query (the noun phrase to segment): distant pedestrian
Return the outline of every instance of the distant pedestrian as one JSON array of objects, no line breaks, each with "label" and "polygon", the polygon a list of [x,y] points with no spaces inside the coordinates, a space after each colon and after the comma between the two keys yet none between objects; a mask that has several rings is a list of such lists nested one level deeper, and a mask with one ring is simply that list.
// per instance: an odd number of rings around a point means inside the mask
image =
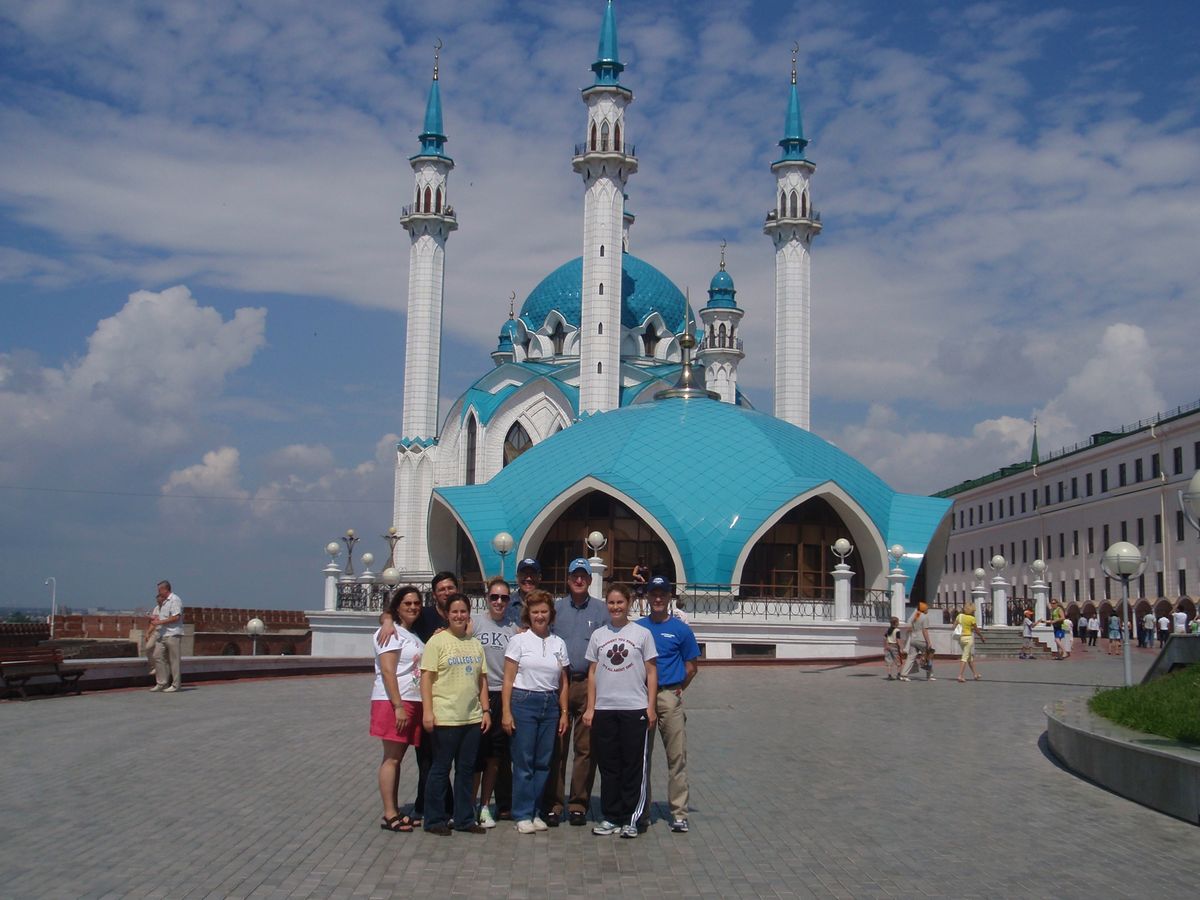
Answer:
[{"label": "distant pedestrian", "polygon": [[1140,635],[1139,646],[1142,647],[1153,648],[1156,628],[1156,619],[1153,613],[1148,611],[1143,617],[1142,622],[1142,634]]},{"label": "distant pedestrian", "polygon": [[909,622],[909,629],[907,649],[908,657],[901,671],[902,680],[906,680],[910,674],[914,674],[919,667],[926,671],[926,680],[936,680],[932,675],[932,643],[928,631],[929,619],[927,602],[920,601]]},{"label": "distant pedestrian", "polygon": [[1122,629],[1123,623],[1117,613],[1114,612],[1110,614],[1108,621],[1108,638],[1107,655],[1117,655],[1121,653],[1121,645]]},{"label": "distant pedestrian", "polygon": [[969,666],[975,680],[981,679],[974,662],[974,644],[976,636],[982,642],[986,643],[982,633],[982,629],[978,627],[975,615],[975,607],[973,603],[967,603],[962,613],[957,616],[955,625],[961,629],[961,634],[959,638],[962,649],[960,660],[960,669],[957,678],[958,683],[964,682],[965,668]]},{"label": "distant pedestrian", "polygon": [[1064,638],[1064,624],[1065,614],[1059,600],[1052,600],[1049,622],[1052,628],[1055,641],[1055,659],[1061,660],[1066,658],[1066,654]]},{"label": "distant pedestrian", "polygon": [[1200,633],[1200,613],[1199,611],[1189,624],[1189,633],[1195,635]]},{"label": "distant pedestrian", "polygon": [[885,668],[887,673],[886,681],[899,680],[908,681],[909,679],[901,674],[901,657],[899,641],[900,635],[900,626],[898,617],[892,617],[889,625],[885,632],[883,643]]},{"label": "distant pedestrian", "polygon": [[1094,610],[1087,622],[1087,642],[1089,647],[1097,646],[1101,628],[1100,618],[1098,612]]},{"label": "distant pedestrian", "polygon": [[1160,649],[1164,647],[1170,632],[1171,625],[1171,621],[1165,613],[1158,619],[1158,645]]},{"label": "distant pedestrian", "polygon": [[1178,634],[1186,634],[1188,617],[1184,610],[1177,608],[1173,614],[1173,633]]},{"label": "distant pedestrian", "polygon": [[181,643],[184,632],[182,599],[173,592],[170,583],[164,580],[157,584],[156,607],[150,618],[150,625],[157,629],[154,657],[156,672],[156,683],[151,692],[174,693],[181,689]]},{"label": "distant pedestrian", "polygon": [[1019,658],[1024,659],[1034,659],[1034,613],[1032,609],[1025,609],[1023,614],[1022,631],[1022,648]]}]

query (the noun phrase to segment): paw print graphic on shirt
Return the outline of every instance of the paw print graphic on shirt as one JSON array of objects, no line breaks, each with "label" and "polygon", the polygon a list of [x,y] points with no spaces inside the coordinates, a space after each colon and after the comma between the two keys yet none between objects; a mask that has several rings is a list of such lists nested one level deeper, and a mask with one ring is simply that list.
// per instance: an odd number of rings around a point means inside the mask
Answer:
[{"label": "paw print graphic on shirt", "polygon": [[629,654],[629,652],[623,642],[618,642],[607,651],[606,656],[613,666],[619,666],[625,661]]}]

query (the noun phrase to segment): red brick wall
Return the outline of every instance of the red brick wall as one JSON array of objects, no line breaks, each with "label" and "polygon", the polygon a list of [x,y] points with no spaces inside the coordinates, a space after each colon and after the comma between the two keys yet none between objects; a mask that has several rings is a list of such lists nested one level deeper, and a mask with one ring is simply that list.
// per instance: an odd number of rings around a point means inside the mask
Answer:
[{"label": "red brick wall", "polygon": [[[283,610],[253,610],[228,608],[184,607],[184,623],[194,625],[194,651],[196,655],[221,655],[236,647],[239,655],[250,655],[252,647],[251,637],[245,633],[245,625],[252,618],[261,618],[268,629],[258,640],[258,652],[262,655],[311,655],[311,637],[307,616],[303,611]],[[128,638],[131,630],[138,629],[145,631],[149,626],[149,616],[119,615],[69,615],[55,617],[55,638],[76,638],[97,639]],[[43,628],[43,636],[32,641],[31,646],[49,637],[49,626],[14,625],[1,628]],[[297,634],[277,634],[282,630],[301,633]],[[5,639],[0,631],[0,642]]]}]

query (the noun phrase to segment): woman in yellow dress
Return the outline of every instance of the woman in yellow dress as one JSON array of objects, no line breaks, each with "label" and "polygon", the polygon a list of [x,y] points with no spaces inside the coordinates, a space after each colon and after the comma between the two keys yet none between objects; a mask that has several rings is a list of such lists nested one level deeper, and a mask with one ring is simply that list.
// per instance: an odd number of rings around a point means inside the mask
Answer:
[{"label": "woman in yellow dress", "polygon": [[963,612],[956,617],[955,624],[961,631],[959,638],[962,649],[960,660],[960,668],[957,681],[964,682],[965,669],[969,665],[975,681],[981,679],[976,669],[974,659],[974,644],[976,636],[982,642],[986,642],[975,616],[975,605],[969,602],[964,608]]}]

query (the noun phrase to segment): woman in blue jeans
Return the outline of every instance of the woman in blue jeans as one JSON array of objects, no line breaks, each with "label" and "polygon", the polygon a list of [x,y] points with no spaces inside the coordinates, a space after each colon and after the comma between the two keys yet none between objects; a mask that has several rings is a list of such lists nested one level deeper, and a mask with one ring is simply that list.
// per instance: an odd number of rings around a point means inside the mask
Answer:
[{"label": "woman in blue jeans", "polygon": [[556,614],[550,593],[538,589],[526,596],[521,615],[526,630],[511,637],[505,653],[505,668],[502,692],[503,713],[502,726],[510,736],[513,798],[512,811],[518,833],[529,834],[548,829],[537,808],[548,775],[555,734],[562,735],[568,724],[568,654],[564,641],[549,631]]}]

